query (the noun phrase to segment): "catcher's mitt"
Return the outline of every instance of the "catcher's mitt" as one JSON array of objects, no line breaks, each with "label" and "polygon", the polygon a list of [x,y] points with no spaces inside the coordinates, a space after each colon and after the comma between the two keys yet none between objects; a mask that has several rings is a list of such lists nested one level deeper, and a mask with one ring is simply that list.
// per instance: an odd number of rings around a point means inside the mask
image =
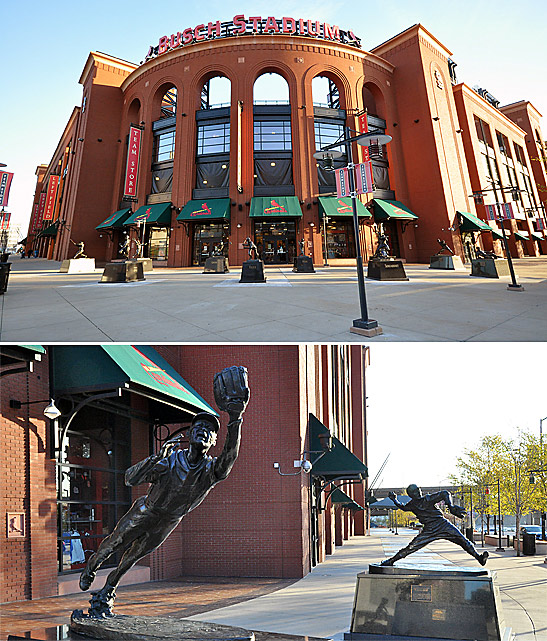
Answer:
[{"label": "catcher's mitt", "polygon": [[462,507],[458,505],[452,505],[449,509],[450,513],[452,514],[458,518],[464,518],[467,513],[465,509]]},{"label": "catcher's mitt", "polygon": [[247,369],[242,366],[231,366],[223,370],[215,375],[213,386],[215,401],[220,410],[228,411],[228,405],[233,401],[241,402],[243,406],[242,411],[244,410],[248,402],[250,393],[248,386],[248,382]]}]

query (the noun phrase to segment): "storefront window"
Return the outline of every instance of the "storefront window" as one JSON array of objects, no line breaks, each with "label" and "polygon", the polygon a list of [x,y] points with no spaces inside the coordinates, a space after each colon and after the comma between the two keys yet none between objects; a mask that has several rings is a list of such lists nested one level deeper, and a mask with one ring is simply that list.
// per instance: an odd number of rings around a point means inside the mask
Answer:
[{"label": "storefront window", "polygon": [[154,136],[154,161],[156,163],[175,159],[174,158],[175,142],[175,130],[160,133]]},{"label": "storefront window", "polygon": [[224,241],[224,255],[228,256],[228,245],[227,240],[229,232],[229,226],[225,223],[211,223],[207,224],[194,224],[193,254],[193,265],[204,265],[207,258],[211,256],[220,246]]},{"label": "storefront window", "polygon": [[343,221],[334,220],[326,224],[327,240],[327,255],[328,259],[343,258],[356,258],[353,224],[353,220]]},{"label": "storefront window", "polygon": [[278,221],[274,222],[259,222],[255,223],[255,240],[260,258],[267,264],[292,264],[296,255],[296,223],[293,221]]},{"label": "storefront window", "polygon": [[154,260],[167,260],[168,256],[168,245],[169,239],[168,232],[168,228],[165,227],[161,228],[155,228],[153,227],[148,230],[148,257]]},{"label": "storefront window", "polygon": [[[129,430],[117,427],[105,428],[101,427],[83,427],[81,431],[68,431],[65,450],[57,464],[58,518],[58,560],[60,573],[81,570],[89,558],[97,549],[103,538],[111,532],[119,519],[130,506],[130,490],[124,483],[125,470],[130,466],[130,453]],[[110,565],[115,564],[118,560],[111,558]]]}]

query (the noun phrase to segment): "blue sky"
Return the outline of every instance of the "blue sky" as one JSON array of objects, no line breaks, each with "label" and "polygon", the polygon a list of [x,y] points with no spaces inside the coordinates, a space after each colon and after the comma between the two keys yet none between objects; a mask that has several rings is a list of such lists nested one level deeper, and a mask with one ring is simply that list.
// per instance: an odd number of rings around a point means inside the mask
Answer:
[{"label": "blue sky", "polygon": [[[49,161],[73,107],[81,103],[81,87],[78,80],[90,50],[100,51],[137,63],[143,59],[150,44],[157,44],[159,37],[208,21],[229,20],[236,14],[270,16],[272,11],[272,2],[242,0],[237,2],[213,0],[198,7],[193,3],[165,0],[159,3],[137,0],[126,2],[99,0],[82,3],[63,0],[44,2],[3,3],[1,15],[3,37],[0,42],[2,64],[2,99],[0,103],[0,161],[8,165],[7,170],[15,173],[9,205],[14,220],[28,223],[35,183],[35,166]],[[505,0],[461,0],[454,4],[435,0],[383,0],[372,2],[339,1],[291,2],[281,0],[275,3],[275,17],[300,17],[327,21],[344,29],[351,28],[361,39],[366,51],[419,21],[453,52],[459,80],[486,88],[504,104],[523,99],[529,99],[540,112],[547,111],[547,93],[544,71],[547,49],[545,34],[547,5],[541,0],[526,0],[516,3]]]}]

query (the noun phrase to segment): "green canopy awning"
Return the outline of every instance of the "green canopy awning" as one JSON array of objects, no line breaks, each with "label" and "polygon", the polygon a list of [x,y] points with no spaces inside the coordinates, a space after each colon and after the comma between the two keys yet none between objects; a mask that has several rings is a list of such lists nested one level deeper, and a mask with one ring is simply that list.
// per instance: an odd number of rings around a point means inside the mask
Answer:
[{"label": "green canopy awning", "polygon": [[57,223],[53,223],[43,230],[38,233],[38,237],[49,236],[54,237],[57,235],[58,227]]},{"label": "green canopy awning", "polygon": [[253,197],[251,200],[250,212],[249,216],[255,218],[276,217],[280,218],[293,217],[302,217],[302,211],[297,197],[293,196],[279,196],[277,197]]},{"label": "green canopy awning", "polygon": [[218,219],[230,219],[230,198],[224,198],[216,199],[212,198],[207,200],[190,200],[184,207],[177,217],[177,221],[196,221]]},{"label": "green canopy awning", "polygon": [[[336,437],[332,436],[332,449],[323,455],[313,454],[311,461],[313,466],[311,471],[312,475],[322,477],[326,480],[341,479],[348,479],[361,480],[368,476],[368,472],[367,467],[344,445],[336,438]],[[323,450],[319,436],[323,434],[331,435],[329,431],[311,412],[309,415],[309,428],[310,450],[315,452]]]},{"label": "green canopy awning", "polygon": [[140,223],[150,224],[169,225],[171,222],[171,214],[172,202],[148,205],[144,205],[140,207],[125,221],[124,226],[134,225]]},{"label": "green canopy awning", "polygon": [[[56,394],[100,392],[118,389],[126,390],[146,397],[160,404],[169,406],[177,411],[172,422],[182,418],[189,419],[198,412],[204,411],[219,415],[182,377],[177,371],[150,346],[112,345],[82,345],[76,346],[64,345],[51,347],[53,356],[53,388]],[[181,418],[180,411],[186,416]]]},{"label": "green canopy awning", "polygon": [[342,490],[340,488],[336,488],[330,495],[331,500],[333,504],[338,505],[342,507],[348,508],[354,511],[364,510],[364,508],[355,501]]},{"label": "green canopy awning", "polygon": [[459,227],[460,231],[466,232],[483,231],[491,231],[491,227],[486,223],[480,219],[476,215],[467,212],[457,211],[457,214],[461,216],[461,219]]},{"label": "green canopy awning", "polygon": [[[352,199],[349,197],[340,198],[334,197],[318,197],[320,217],[352,217],[353,215]],[[371,213],[369,211],[360,200],[356,199],[357,215],[363,217],[371,217]]]},{"label": "green canopy awning", "polygon": [[491,228],[490,229],[490,230],[494,239],[501,240],[503,239],[503,234]]},{"label": "green canopy awning", "polygon": [[531,232],[531,235],[534,239],[539,240],[544,240],[544,237],[540,234],[536,232]]},{"label": "green canopy awning", "polygon": [[34,361],[40,361],[42,354],[45,354],[45,348],[39,345],[0,345],[0,378],[13,374],[25,372],[33,372],[33,365]]},{"label": "green canopy awning", "polygon": [[375,199],[372,201],[374,206],[374,219],[377,220],[396,219],[401,220],[411,220],[418,219],[418,216],[402,203],[398,201]]},{"label": "green canopy awning", "polygon": [[515,237],[519,240],[526,241],[530,240],[529,236],[524,232],[520,231],[521,232],[517,231],[516,233],[515,231]]},{"label": "green canopy awning", "polygon": [[103,229],[122,228],[124,223],[131,214],[132,213],[130,208],[125,208],[117,211],[112,214],[94,229]]}]

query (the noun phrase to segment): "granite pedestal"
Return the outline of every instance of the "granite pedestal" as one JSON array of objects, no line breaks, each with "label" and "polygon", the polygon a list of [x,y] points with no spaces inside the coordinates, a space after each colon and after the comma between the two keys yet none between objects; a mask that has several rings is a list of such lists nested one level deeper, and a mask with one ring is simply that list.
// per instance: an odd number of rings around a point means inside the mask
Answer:
[{"label": "granite pedestal", "polygon": [[140,281],[145,280],[142,262],[134,261],[125,261],[127,262],[115,263],[109,263],[105,266],[100,283],[115,283]]},{"label": "granite pedestal", "polygon": [[266,282],[266,278],[264,274],[264,264],[262,260],[254,259],[243,261],[240,283],[261,283]]},{"label": "granite pedestal", "polygon": [[312,258],[304,255],[300,255],[294,259],[293,272],[300,273],[315,273]]},{"label": "granite pedestal", "polygon": [[152,272],[153,270],[153,260],[150,258],[137,258],[137,262],[142,264],[143,268],[143,272]]},{"label": "granite pedestal", "polygon": [[448,270],[461,271],[465,271],[465,268],[461,259],[459,256],[445,255],[435,255],[430,257],[430,269]]},{"label": "granite pedestal", "polygon": [[387,259],[370,259],[368,263],[367,278],[376,280],[387,281],[407,281],[409,280],[406,274],[401,260]]},{"label": "granite pedestal", "polygon": [[204,267],[203,273],[227,273],[230,271],[229,268],[228,259],[224,256],[211,256],[206,259]]},{"label": "granite pedestal", "polygon": [[66,273],[70,274],[77,273],[91,273],[95,271],[95,258],[75,258],[73,259],[69,259],[63,260],[59,272],[62,273]]},{"label": "granite pedestal", "polygon": [[483,568],[466,568],[407,563],[395,566],[369,565],[369,571],[358,574],[350,632],[344,636],[349,641],[354,641],[448,639],[460,641],[508,641],[512,638],[510,629],[506,628],[501,608],[499,590],[495,583],[495,574]]},{"label": "granite pedestal", "polygon": [[471,263],[472,267],[471,276],[474,276],[490,278],[498,278],[501,276],[510,276],[508,261],[505,259],[481,258],[479,259],[472,259]]}]

